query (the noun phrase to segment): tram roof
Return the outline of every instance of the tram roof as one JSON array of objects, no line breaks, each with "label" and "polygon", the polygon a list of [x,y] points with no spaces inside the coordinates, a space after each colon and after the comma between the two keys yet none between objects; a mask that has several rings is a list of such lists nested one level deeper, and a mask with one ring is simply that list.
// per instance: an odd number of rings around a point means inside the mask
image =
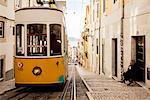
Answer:
[{"label": "tram roof", "polygon": [[46,7],[28,7],[26,8],[22,8],[15,11],[16,12],[23,10],[28,10],[35,9],[39,9],[42,10],[40,9],[46,10],[44,9],[49,10],[54,10],[58,11],[63,12],[62,10],[54,8]]}]

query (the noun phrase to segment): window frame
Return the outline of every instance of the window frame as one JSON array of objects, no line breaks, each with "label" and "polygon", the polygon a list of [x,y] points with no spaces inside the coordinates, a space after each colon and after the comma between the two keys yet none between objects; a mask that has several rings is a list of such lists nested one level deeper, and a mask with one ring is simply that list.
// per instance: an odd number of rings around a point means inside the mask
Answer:
[{"label": "window frame", "polygon": [[[31,24],[27,24],[26,26],[27,34],[26,32],[27,35],[26,36],[27,40],[25,41],[27,41],[25,45],[26,45],[26,52],[28,57],[32,57],[36,56],[37,57],[44,56],[48,56],[48,37],[47,28],[47,24],[43,23],[29,23]],[[44,36],[42,37],[40,37],[41,38],[43,38],[40,40],[45,39],[43,37],[45,36],[46,36],[46,43],[45,41],[41,41],[42,45],[37,44],[33,44],[33,40],[34,41],[36,41],[36,38],[34,40],[34,37],[32,37],[32,43],[32,44],[28,44],[28,34],[29,36],[31,35],[32,36],[30,33],[30,35],[28,33],[28,25],[40,25],[45,26],[46,30],[45,28],[45,32],[47,33],[39,35],[38,34],[34,34],[33,36],[37,37],[38,37],[39,40],[39,38],[38,36]],[[42,50],[42,53],[39,52],[33,53],[33,48],[31,49],[32,53],[33,54],[29,54],[28,51],[28,46],[31,47],[29,46],[34,46],[32,47],[37,46],[40,45],[38,46],[43,48],[40,48],[39,49],[40,49]],[[45,52],[46,51],[44,54],[43,52],[43,49],[45,49],[46,48]],[[34,48],[37,50],[38,48]],[[29,40],[30,42],[30,39]]]},{"label": "window frame", "polygon": [[[15,47],[16,47],[16,56],[25,56],[25,53],[26,51],[25,51],[25,44],[22,45],[23,40],[24,40],[24,43],[25,43],[25,25],[24,24],[17,24],[15,26],[16,31],[15,32],[16,35],[15,35],[15,38],[16,38],[15,44],[16,43],[16,46]],[[21,39],[19,41],[20,44],[19,45],[21,45],[22,48],[23,48],[23,50],[24,51],[23,54],[18,54],[18,49],[17,49],[18,47],[17,46],[18,44],[17,43],[18,41],[17,40],[18,40],[17,38],[17,25],[20,25],[24,27],[24,33],[23,34],[21,33],[21,35],[19,37],[21,37]],[[21,29],[21,32],[22,32],[22,29]],[[24,39],[22,39],[23,37]],[[24,36],[21,36],[24,35]]]},{"label": "window frame", "polygon": [[2,35],[0,35],[0,38],[4,38],[4,28],[5,24],[4,26],[4,21],[0,21],[0,24],[2,24],[2,29],[0,29],[1,32],[2,30]]},{"label": "window frame", "polygon": [[118,0],[113,0],[114,5],[117,1]]},{"label": "window frame", "polygon": [[96,40],[96,54],[100,53],[99,52],[98,40],[97,38]]},{"label": "window frame", "polygon": [[66,53],[66,29],[64,25],[63,28],[63,40],[64,38],[63,43],[64,43],[63,46],[64,49],[63,52]]},{"label": "window frame", "polygon": [[[56,56],[62,56],[63,52],[63,41],[62,36],[63,38],[63,32],[62,31],[63,25],[54,23],[50,23],[52,24],[49,24],[49,31],[50,37],[49,35],[49,40],[50,46],[49,44],[50,48],[49,54],[50,52],[49,56],[53,56],[51,57]],[[60,27],[60,35],[61,43],[60,47],[61,51],[60,49],[60,54],[52,54],[51,51],[51,25],[59,25]]]},{"label": "window frame", "polygon": [[16,0],[15,2],[15,6],[18,8],[22,8],[22,0]]}]

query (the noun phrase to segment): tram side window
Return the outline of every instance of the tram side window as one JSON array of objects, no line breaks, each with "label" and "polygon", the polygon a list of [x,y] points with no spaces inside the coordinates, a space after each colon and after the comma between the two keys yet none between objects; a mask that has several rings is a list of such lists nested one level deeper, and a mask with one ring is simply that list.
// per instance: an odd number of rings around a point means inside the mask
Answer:
[{"label": "tram side window", "polygon": [[66,44],[65,31],[65,27],[63,27],[63,32],[64,44],[64,54],[66,51],[65,52],[66,49]]},{"label": "tram side window", "polygon": [[30,56],[46,56],[47,54],[47,33],[46,24],[31,24],[27,25],[27,55]]},{"label": "tram side window", "polygon": [[16,55],[19,56],[24,56],[24,33],[25,35],[24,31],[25,33],[24,25],[20,24],[19,24],[17,25],[16,26]]},{"label": "tram side window", "polygon": [[61,39],[61,25],[57,24],[51,24],[50,27],[50,56],[62,55],[60,54],[62,54],[61,50],[62,52],[61,47],[62,42]]}]

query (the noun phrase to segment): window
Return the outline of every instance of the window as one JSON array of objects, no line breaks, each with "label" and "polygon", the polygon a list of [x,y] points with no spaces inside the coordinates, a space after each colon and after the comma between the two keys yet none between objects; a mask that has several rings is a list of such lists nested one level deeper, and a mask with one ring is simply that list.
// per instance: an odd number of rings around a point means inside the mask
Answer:
[{"label": "window", "polygon": [[85,56],[88,60],[88,52],[86,50],[85,55]]},{"label": "window", "polygon": [[29,0],[29,5],[27,6],[31,7],[31,0]]},{"label": "window", "polygon": [[98,39],[96,39],[96,49],[98,55]]},{"label": "window", "polygon": [[81,43],[82,47],[84,44],[82,41]]},{"label": "window", "polygon": [[64,41],[63,39],[64,43],[63,46],[64,44],[64,54],[66,51],[65,52],[66,46],[66,36],[65,31],[65,27],[63,27],[63,32],[64,36],[63,34]]},{"label": "window", "polygon": [[97,19],[99,17],[100,13],[99,3],[97,3]]},{"label": "window", "polygon": [[47,33],[46,24],[31,24],[27,25],[27,55],[30,56],[46,56],[47,54]]},{"label": "window", "polygon": [[103,1],[103,12],[105,12],[106,5],[106,1],[104,0]]},{"label": "window", "polygon": [[50,27],[50,55],[52,56],[59,55],[63,54],[61,52],[61,42],[62,44],[61,37],[61,25],[57,24],[51,24]]},{"label": "window", "polygon": [[0,57],[0,79],[3,78],[3,71],[4,59],[1,59]]},{"label": "window", "polygon": [[25,33],[24,25],[20,24],[19,24],[17,25],[16,26],[16,55],[19,56],[24,56],[24,31]]},{"label": "window", "polygon": [[95,10],[93,8],[93,22],[94,20],[94,16],[95,18],[94,14]]},{"label": "window", "polygon": [[115,4],[117,0],[113,0],[114,2]]},{"label": "window", "polygon": [[15,2],[17,8],[22,8],[22,5],[23,1],[21,0],[16,0],[16,4]]},{"label": "window", "polygon": [[0,38],[4,38],[4,22],[1,22],[0,20]]},{"label": "window", "polygon": [[15,35],[15,27],[13,27],[13,35]]}]

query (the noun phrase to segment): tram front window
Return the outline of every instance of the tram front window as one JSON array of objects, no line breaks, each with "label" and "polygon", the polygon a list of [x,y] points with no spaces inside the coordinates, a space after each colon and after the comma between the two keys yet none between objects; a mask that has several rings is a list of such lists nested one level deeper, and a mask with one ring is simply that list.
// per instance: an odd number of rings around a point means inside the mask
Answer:
[{"label": "tram front window", "polygon": [[16,25],[16,55],[19,56],[24,56],[24,34],[25,30],[24,29],[24,25],[20,24]]},{"label": "tram front window", "polygon": [[50,55],[52,56],[61,55],[62,54],[61,51],[61,41],[62,43],[61,38],[61,25],[57,24],[51,24],[50,27]]},{"label": "tram front window", "polygon": [[46,24],[31,24],[27,25],[27,55],[30,56],[46,56],[47,54],[47,33]]}]

